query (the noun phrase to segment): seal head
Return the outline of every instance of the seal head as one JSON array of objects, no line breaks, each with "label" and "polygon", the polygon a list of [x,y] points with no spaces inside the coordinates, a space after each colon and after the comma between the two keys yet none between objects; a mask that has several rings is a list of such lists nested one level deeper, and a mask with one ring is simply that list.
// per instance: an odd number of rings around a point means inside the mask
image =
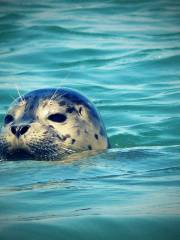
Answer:
[{"label": "seal head", "polygon": [[0,137],[0,154],[1,158],[9,160],[23,158],[21,159],[49,160],[55,160],[62,159],[68,154],[82,151],[93,150],[103,150],[108,148],[108,141],[105,128],[102,119],[94,106],[88,99],[78,92],[74,90],[66,88],[60,88],[58,89],[52,88],[41,89],[30,92],[26,94],[21,98],[17,98],[10,107],[5,117],[3,126]]}]

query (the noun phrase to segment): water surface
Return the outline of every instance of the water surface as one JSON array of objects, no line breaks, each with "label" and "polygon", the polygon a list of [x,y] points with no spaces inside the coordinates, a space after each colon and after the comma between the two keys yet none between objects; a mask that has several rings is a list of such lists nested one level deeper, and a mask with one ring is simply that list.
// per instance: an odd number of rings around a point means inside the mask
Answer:
[{"label": "water surface", "polygon": [[180,239],[180,177],[180,57],[180,1],[161,0],[153,1],[94,0],[89,2],[81,0],[69,0],[25,1],[1,0],[0,15],[0,121],[2,125],[5,112],[13,99],[17,94],[16,85],[22,94],[34,89],[48,87],[69,87],[77,89],[91,99],[100,112],[105,123],[112,148],[106,152],[93,157],[83,158],[78,161],[64,163],[60,162],[40,162],[34,161],[0,162],[0,239],[104,239],[140,239],[144,240],[155,239],[171,240]]}]

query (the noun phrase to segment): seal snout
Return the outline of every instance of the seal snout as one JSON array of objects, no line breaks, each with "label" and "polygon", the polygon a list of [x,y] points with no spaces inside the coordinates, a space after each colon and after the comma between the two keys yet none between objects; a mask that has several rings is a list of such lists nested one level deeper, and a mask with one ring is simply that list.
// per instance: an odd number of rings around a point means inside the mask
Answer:
[{"label": "seal snout", "polygon": [[11,132],[18,138],[26,133],[30,127],[30,125],[23,125],[17,126],[19,125],[15,125],[11,126]]}]

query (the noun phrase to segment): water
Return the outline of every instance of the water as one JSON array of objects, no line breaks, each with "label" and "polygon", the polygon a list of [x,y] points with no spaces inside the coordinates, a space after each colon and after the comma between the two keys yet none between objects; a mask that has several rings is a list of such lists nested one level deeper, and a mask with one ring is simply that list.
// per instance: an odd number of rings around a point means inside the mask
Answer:
[{"label": "water", "polygon": [[83,158],[78,161],[64,163],[60,162],[38,162],[34,161],[6,162],[0,162],[0,239],[63,239],[104,239],[140,239],[144,240],[155,239],[180,239],[180,177],[180,68],[180,1],[161,0],[153,1],[128,1],[118,0],[96,1],[69,0],[25,1],[1,0],[0,15],[0,123],[2,123],[4,115],[13,97],[17,96],[16,85],[22,94],[34,89],[48,87],[69,87],[77,89],[91,99],[100,111],[106,125],[112,149],[93,157]]}]

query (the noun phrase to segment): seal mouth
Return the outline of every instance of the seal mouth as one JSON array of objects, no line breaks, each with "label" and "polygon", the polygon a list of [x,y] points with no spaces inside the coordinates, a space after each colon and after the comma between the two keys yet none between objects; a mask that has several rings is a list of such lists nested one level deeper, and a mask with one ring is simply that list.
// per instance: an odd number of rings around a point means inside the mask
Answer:
[{"label": "seal mouth", "polygon": [[34,158],[32,154],[28,151],[24,149],[18,149],[14,150],[10,151],[12,152],[8,152],[7,156],[9,160],[17,160],[15,161],[22,160],[30,160]]}]

